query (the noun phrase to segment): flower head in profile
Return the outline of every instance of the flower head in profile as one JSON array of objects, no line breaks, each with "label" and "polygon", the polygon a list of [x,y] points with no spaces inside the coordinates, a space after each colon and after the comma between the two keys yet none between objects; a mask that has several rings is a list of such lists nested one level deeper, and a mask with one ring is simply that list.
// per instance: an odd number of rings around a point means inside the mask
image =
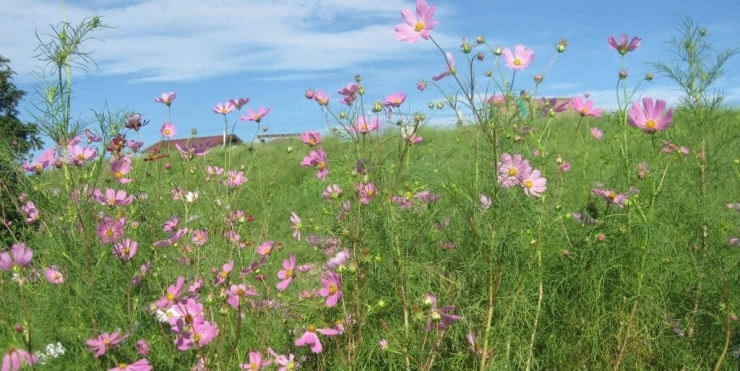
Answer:
[{"label": "flower head in profile", "polygon": [[384,106],[389,107],[394,107],[398,108],[402,105],[406,98],[406,94],[402,92],[398,93],[394,93],[389,95],[385,98]]},{"label": "flower head in profile", "polygon": [[436,7],[432,5],[428,5],[425,0],[417,0],[416,9],[416,15],[410,10],[405,8],[400,11],[405,23],[395,25],[395,35],[398,40],[410,43],[416,43],[420,37],[427,41],[431,35],[430,31],[438,24],[438,21],[432,20]]},{"label": "flower head in profile", "polygon": [[243,98],[238,98],[229,100],[230,103],[238,110],[239,110],[245,105],[249,103],[250,99],[249,97],[241,97]]},{"label": "flower head in profile", "polygon": [[639,48],[641,43],[641,38],[635,36],[628,44],[628,37],[626,34],[622,34],[618,43],[614,36],[608,36],[607,41],[608,45],[613,49],[617,51],[620,55],[624,55]]},{"label": "flower head in profile", "polygon": [[505,64],[509,69],[516,70],[523,70],[527,68],[532,62],[534,57],[534,51],[530,49],[525,49],[524,45],[520,44],[515,46],[513,53],[509,48],[504,48],[502,52]]},{"label": "flower head in profile", "polygon": [[165,92],[167,93],[163,93],[158,97],[154,99],[156,102],[166,104],[164,105],[170,106],[171,104],[177,96],[178,95],[174,92]]},{"label": "flower head in profile", "polygon": [[372,131],[379,131],[379,122],[377,116],[368,121],[364,116],[357,117],[357,122],[351,126],[350,130],[356,133],[364,134],[368,134]]},{"label": "flower head in profile", "polygon": [[9,271],[26,267],[30,264],[33,257],[33,251],[29,248],[26,247],[24,243],[17,243],[12,245],[10,253],[6,252],[0,253],[0,270],[5,271]]},{"label": "flower head in profile", "polygon": [[615,191],[606,189],[592,189],[592,194],[599,196],[607,202],[607,204],[612,204],[616,205],[620,208],[624,208],[625,204],[628,199],[626,194],[617,194]]},{"label": "flower head in profile", "polygon": [[249,352],[249,363],[244,363],[240,364],[240,368],[244,370],[254,371],[258,371],[272,363],[272,361],[268,359],[264,360],[263,359],[262,353],[258,352]]},{"label": "flower head in profile", "polygon": [[652,134],[657,131],[665,131],[672,123],[673,109],[666,110],[666,101],[658,99],[654,103],[653,99],[647,97],[642,100],[641,106],[637,101],[633,104],[630,110],[628,118],[628,122],[631,126],[642,129],[643,132]]},{"label": "flower head in profile", "polygon": [[22,349],[17,349],[13,347],[9,347],[4,355],[2,359],[2,371],[14,371],[21,370],[22,367],[26,365],[35,365],[38,361],[38,357]]},{"label": "flower head in profile", "polygon": [[250,109],[247,110],[247,115],[245,116],[241,116],[241,120],[244,121],[253,121],[258,123],[262,122],[260,121],[271,112],[271,108],[264,109],[266,108],[260,106],[259,111],[255,112]]},{"label": "flower head in profile", "polygon": [[601,139],[603,135],[603,132],[597,127],[592,127],[590,130],[591,135],[596,139]]},{"label": "flower head in profile", "polygon": [[325,180],[328,173],[328,158],[326,152],[320,148],[317,150],[309,152],[309,156],[304,157],[301,163],[302,166],[316,166],[318,170],[317,174],[317,178],[320,179]]},{"label": "flower head in profile", "polygon": [[137,132],[142,128],[140,127],[146,126],[149,122],[149,120],[142,120],[142,118],[141,114],[137,113],[131,115],[126,118],[125,126],[127,129],[131,129],[137,131]]},{"label": "flower head in profile", "polygon": [[436,295],[429,294],[424,297],[424,305],[429,307],[428,321],[425,328],[426,331],[434,329],[441,331],[445,330],[448,327],[462,318],[463,317],[451,314],[455,310],[454,306],[449,305],[438,308]]},{"label": "flower head in profile", "polygon": [[433,77],[433,81],[438,81],[448,76],[456,74],[456,61],[454,55],[450,52],[446,52],[445,54],[447,65],[447,69],[443,72]]},{"label": "flower head in profile", "polygon": [[321,106],[328,106],[330,99],[330,94],[326,93],[322,90],[317,90],[319,91],[315,91],[313,95],[313,99]]},{"label": "flower head in profile", "polygon": [[163,125],[160,129],[160,131],[161,135],[167,138],[172,138],[178,133],[174,124],[168,121],[163,124]]},{"label": "flower head in profile", "polygon": [[301,225],[302,220],[301,219],[295,212],[291,212],[290,219],[292,225],[291,226],[293,230],[292,237],[299,241],[301,240],[301,229],[302,223]]},{"label": "flower head in profile", "polygon": [[229,305],[236,309],[239,307],[240,301],[248,296],[257,296],[258,294],[256,290],[251,286],[247,286],[243,284],[236,284],[231,286],[227,291],[226,289],[227,303]]},{"label": "flower head in profile", "polygon": [[361,203],[367,205],[377,195],[377,191],[373,183],[364,184],[360,183],[357,187],[357,191],[359,194]]},{"label": "flower head in profile", "polygon": [[321,133],[317,132],[308,131],[301,134],[300,133],[300,137],[301,141],[311,147],[315,146],[321,143],[321,139],[320,134]]},{"label": "flower head in profile", "polygon": [[571,105],[573,109],[577,112],[583,117],[588,116],[597,117],[601,117],[602,111],[601,109],[597,109],[593,108],[594,102],[590,100],[585,101],[580,97],[576,97],[571,100]]}]

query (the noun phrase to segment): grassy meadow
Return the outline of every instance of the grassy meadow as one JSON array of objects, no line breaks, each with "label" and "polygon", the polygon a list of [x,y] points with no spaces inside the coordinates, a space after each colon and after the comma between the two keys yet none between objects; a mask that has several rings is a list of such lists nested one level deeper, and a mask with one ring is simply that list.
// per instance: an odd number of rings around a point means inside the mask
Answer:
[{"label": "grassy meadow", "polygon": [[[600,114],[568,104],[562,113],[542,103],[534,90],[518,102],[526,108],[523,116],[511,87],[496,91],[507,98],[495,103],[480,98],[494,93],[461,89],[423,112],[405,112],[398,96],[375,104],[364,97],[388,93],[365,91],[358,76],[349,104],[321,101],[319,91],[307,93],[318,105],[316,114],[326,116],[330,133],[223,148],[172,150],[158,160],[134,153],[121,138],[136,140],[136,125],[129,112],[98,115],[98,127],[88,127],[101,141],[85,143],[84,129],[71,127],[62,110],[49,110],[47,126],[61,144],[41,174],[25,171],[13,206],[27,216],[27,222],[0,224],[0,345],[6,346],[1,370],[478,370],[729,370],[738,369],[740,289],[740,112],[724,107],[712,88],[723,64],[696,64],[709,58],[698,48],[687,48],[686,67],[672,74],[687,95],[679,104],[640,121],[635,109],[648,109],[630,79],[620,79],[625,106]],[[460,126],[435,126],[430,118],[466,106],[470,117]],[[700,28],[688,22],[685,45],[707,45]],[[487,53],[504,70],[506,55],[478,39],[474,47]],[[162,95],[163,104],[177,123],[177,99]],[[260,116],[241,124],[260,129]],[[466,73],[450,67],[450,81]],[[629,56],[626,43],[614,59]],[[56,98],[63,102],[71,91],[61,90]],[[494,87],[504,77],[486,76]],[[472,63],[476,54],[461,52]],[[554,53],[566,51],[562,40]],[[82,142],[68,144],[78,134]]]}]

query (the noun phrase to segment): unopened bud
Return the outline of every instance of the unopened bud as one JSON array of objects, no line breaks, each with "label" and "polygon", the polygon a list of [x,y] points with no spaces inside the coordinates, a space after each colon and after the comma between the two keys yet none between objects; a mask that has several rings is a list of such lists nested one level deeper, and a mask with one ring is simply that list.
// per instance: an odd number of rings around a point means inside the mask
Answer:
[{"label": "unopened bud", "polygon": [[435,105],[433,102],[430,102],[428,105],[429,108],[432,109],[436,106]]},{"label": "unopened bud", "polygon": [[563,53],[567,48],[567,40],[563,38],[558,43],[556,47],[556,49],[559,53]]},{"label": "unopened bud", "polygon": [[437,105],[437,109],[443,109],[445,105],[444,102],[438,102]]},{"label": "unopened bud", "polygon": [[621,79],[625,79],[628,75],[626,70],[621,70],[619,73],[619,78]]},{"label": "unopened bud", "polygon": [[492,75],[492,71],[490,70],[486,70],[485,72],[485,76],[487,77],[491,77]]},{"label": "unopened bud", "polygon": [[365,90],[364,86],[359,85],[361,86],[358,87],[358,91],[357,91],[359,95],[364,95],[365,91]]},{"label": "unopened bud", "polygon": [[503,50],[504,49],[500,46],[496,46],[494,50],[494,54],[497,56],[500,56],[502,54]]},{"label": "unopened bud", "polygon": [[472,51],[472,47],[468,41],[464,39],[463,40],[461,46],[460,46],[464,54],[468,54]]},{"label": "unopened bud", "polygon": [[543,80],[544,79],[543,75],[539,74],[538,74],[534,76],[534,81],[536,84],[540,84]]},{"label": "unopened bud", "polygon": [[645,80],[648,81],[652,81],[654,77],[653,78],[653,74],[649,73],[647,73],[645,77]]},{"label": "unopened bud", "polygon": [[354,78],[357,83],[361,82],[362,80],[362,79],[361,75],[358,74],[354,76],[356,77]]},{"label": "unopened bud", "polygon": [[485,54],[483,52],[479,52],[478,54],[477,52],[477,58],[479,61],[483,61],[485,58]]},{"label": "unopened bud", "polygon": [[485,39],[484,36],[480,35],[481,36],[477,36],[476,41],[477,44],[481,44],[485,43]]},{"label": "unopened bud", "polygon": [[707,35],[707,30],[705,28],[701,28],[699,32],[700,36],[702,36],[703,37]]},{"label": "unopened bud", "polygon": [[347,115],[348,114],[344,111],[340,111],[339,114],[339,118],[342,119],[346,119]]},{"label": "unopened bud", "polygon": [[372,111],[376,113],[380,112],[383,110],[383,106],[381,102],[377,100],[374,103]]}]

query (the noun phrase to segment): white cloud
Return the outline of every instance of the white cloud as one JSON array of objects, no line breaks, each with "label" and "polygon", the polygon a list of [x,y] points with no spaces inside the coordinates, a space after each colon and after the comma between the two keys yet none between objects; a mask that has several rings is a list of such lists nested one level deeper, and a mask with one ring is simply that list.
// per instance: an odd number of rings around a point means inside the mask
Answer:
[{"label": "white cloud", "polygon": [[[110,75],[130,75],[134,81],[193,81],[210,77],[248,71],[264,73],[326,71],[387,61],[418,58],[418,54],[409,52],[409,45],[395,40],[392,27],[401,22],[400,9],[406,7],[413,8],[413,2],[400,0],[351,1],[347,0],[277,0],[269,2],[254,0],[223,0],[216,2],[204,0],[155,0],[125,1],[117,0],[89,1],[67,4],[64,15],[73,26],[86,17],[100,14],[102,22],[114,28],[102,30],[94,35],[105,42],[91,40],[87,46],[99,67],[96,73]],[[28,0],[7,3],[0,17],[0,33],[17,35],[0,40],[0,48],[22,80],[30,79],[30,72],[39,62],[32,58],[37,42],[34,31],[44,34],[51,32],[49,24],[57,24],[63,16],[62,9],[47,0]],[[435,36],[442,45],[452,42],[453,38],[435,32]],[[434,48],[426,41],[413,46],[416,50]]]}]

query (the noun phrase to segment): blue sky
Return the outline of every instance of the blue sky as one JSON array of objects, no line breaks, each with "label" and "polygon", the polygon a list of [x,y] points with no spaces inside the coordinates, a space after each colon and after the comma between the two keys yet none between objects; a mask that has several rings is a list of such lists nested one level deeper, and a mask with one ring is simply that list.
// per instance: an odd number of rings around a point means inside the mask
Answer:
[{"label": "blue sky", "polygon": [[[32,72],[41,63],[33,58],[37,44],[35,33],[46,34],[64,17],[72,24],[95,14],[113,28],[99,32],[86,46],[99,66],[88,73],[78,72],[74,105],[77,116],[84,120],[92,117],[90,109],[99,110],[105,106],[136,111],[152,122],[142,131],[147,146],[159,140],[159,128],[167,118],[166,107],[153,101],[163,92],[174,91],[179,95],[172,106],[172,122],[178,126],[179,138],[185,138],[193,127],[202,135],[221,135],[224,125],[223,118],[211,111],[215,104],[232,98],[251,97],[248,108],[271,107],[273,112],[262,122],[273,133],[300,132],[325,128],[323,116],[316,104],[302,97],[308,87],[331,92],[333,106],[339,109],[337,91],[361,73],[370,103],[394,92],[407,92],[407,110],[424,110],[428,102],[440,100],[441,95],[433,90],[418,93],[415,82],[441,73],[446,67],[441,54],[428,40],[409,45],[395,40],[393,26],[402,22],[399,10],[416,6],[413,0],[70,0],[63,2],[47,0],[6,0],[0,18],[0,34],[14,36],[0,38],[0,54],[11,60],[11,67],[18,73],[14,82],[29,93],[21,107],[23,120],[30,120],[36,82]],[[599,108],[611,108],[616,104],[615,86],[621,63],[619,55],[605,44],[608,35],[626,34],[643,38],[641,48],[627,56],[627,68],[633,85],[650,69],[646,62],[671,59],[666,51],[667,41],[678,34],[675,28],[681,14],[686,14],[708,30],[711,40],[718,50],[733,46],[740,28],[740,2],[671,0],[670,10],[661,2],[625,0],[620,2],[568,1],[537,1],[431,0],[439,24],[431,33],[444,49],[455,52],[458,61],[465,57],[458,51],[461,39],[484,35],[490,44],[511,48],[520,43],[535,50],[535,62],[516,78],[515,89],[532,88],[532,76],[542,72],[555,54],[554,47],[561,38],[568,39],[568,51],[559,56],[540,87],[538,96],[576,96],[587,92]],[[727,74],[720,82],[729,103],[737,105],[740,101],[740,59],[736,58],[727,63]],[[668,80],[659,78],[648,84],[643,84],[637,94],[675,102],[680,93]],[[236,134],[245,139],[254,135],[254,124],[238,121]],[[485,62],[476,64],[479,71],[490,67],[493,59],[488,54]],[[440,82],[451,93],[452,80]],[[238,118],[234,113],[229,118],[230,125]]]}]

